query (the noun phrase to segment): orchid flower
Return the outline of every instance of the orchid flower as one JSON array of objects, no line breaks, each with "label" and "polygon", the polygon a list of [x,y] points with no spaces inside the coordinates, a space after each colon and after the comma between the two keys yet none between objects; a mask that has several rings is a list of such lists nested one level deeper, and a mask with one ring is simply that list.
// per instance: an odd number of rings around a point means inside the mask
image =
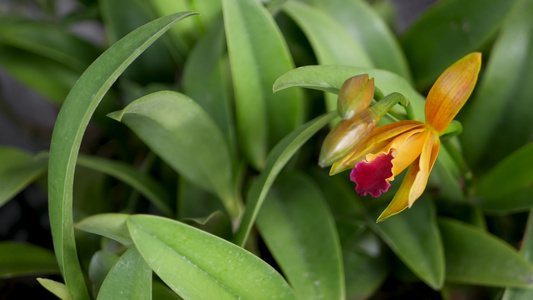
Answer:
[{"label": "orchid flower", "polygon": [[402,211],[413,204],[422,194],[426,187],[429,175],[439,152],[440,144],[440,137],[465,103],[473,91],[481,65],[481,53],[471,53],[455,63],[442,73],[429,92],[425,104],[425,122],[409,120],[392,123],[376,128],[345,155],[334,163],[331,168],[330,175],[352,168],[350,180],[356,183],[356,192],[360,195],[365,196],[369,194],[374,197],[379,197],[382,193],[387,191],[395,177],[407,168],[407,172],[403,181],[392,201],[377,219],[378,223]]}]

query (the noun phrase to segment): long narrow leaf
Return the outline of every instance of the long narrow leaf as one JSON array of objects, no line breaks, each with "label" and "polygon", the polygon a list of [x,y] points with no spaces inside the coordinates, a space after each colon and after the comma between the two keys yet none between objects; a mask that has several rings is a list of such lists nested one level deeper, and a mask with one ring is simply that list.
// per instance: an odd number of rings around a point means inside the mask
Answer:
[{"label": "long narrow leaf", "polygon": [[59,269],[53,253],[52,251],[30,244],[23,244],[12,242],[0,242],[0,278],[7,278],[17,276],[26,276],[36,274],[54,274],[59,273]]},{"label": "long narrow leaf", "polygon": [[267,159],[266,165],[260,176],[253,184],[247,196],[247,202],[243,218],[235,237],[236,244],[242,246],[245,244],[253,224],[269,190],[277,176],[286,164],[303,144],[336,116],[336,112],[331,112],[308,122],[302,125],[293,132],[278,143],[270,153]]},{"label": "long narrow leaf", "polygon": [[253,167],[260,170],[264,167],[266,155],[269,149],[303,122],[302,92],[297,89],[273,94],[271,88],[275,80],[284,73],[294,68],[292,58],[282,35],[273,18],[259,1],[239,0],[222,0],[223,8],[225,29],[235,94],[235,102],[238,133],[243,151]]},{"label": "long narrow leaf", "polygon": [[130,63],[167,30],[178,21],[193,14],[192,12],[185,12],[164,17],[154,21],[136,30],[114,45],[101,55],[82,75],[70,92],[58,116],[52,137],[50,150],[49,173],[49,208],[50,220],[56,256],[67,286],[71,294],[77,299],[88,299],[88,294],[78,260],[74,235],[72,209],[72,195],[74,172],[79,149],[84,132],[93,113],[106,92]]},{"label": "long narrow leaf", "polygon": [[310,180],[300,174],[291,173],[279,178],[270,191],[257,219],[257,224],[262,237],[293,288],[298,298],[303,299],[345,299],[344,275],[341,254],[340,243],[332,216],[318,187]]}]

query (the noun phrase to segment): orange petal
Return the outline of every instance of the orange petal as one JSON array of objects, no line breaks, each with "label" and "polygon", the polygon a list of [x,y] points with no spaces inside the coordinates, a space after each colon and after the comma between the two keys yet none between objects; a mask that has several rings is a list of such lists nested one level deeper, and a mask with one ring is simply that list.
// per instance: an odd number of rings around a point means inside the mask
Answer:
[{"label": "orange petal", "polygon": [[426,126],[423,122],[407,120],[388,124],[375,128],[369,136],[359,144],[351,150],[342,158],[333,164],[330,171],[330,175],[333,175],[354,167],[356,163],[362,160],[367,154],[371,153],[384,152],[380,150],[385,147],[394,139],[403,133],[412,131],[412,134],[425,130]]},{"label": "orange petal", "polygon": [[428,94],[425,106],[425,114],[426,122],[441,135],[465,103],[471,94],[476,83],[481,66],[481,53],[476,52],[468,55],[459,60],[443,72],[432,87]]},{"label": "orange petal", "polygon": [[440,145],[440,141],[436,134],[429,131],[425,139],[421,155],[410,166],[401,185],[393,199],[378,218],[377,222],[380,222],[390,217],[399,213],[407,208],[412,206],[415,201],[421,196],[427,184],[429,174],[433,166],[439,151]]}]

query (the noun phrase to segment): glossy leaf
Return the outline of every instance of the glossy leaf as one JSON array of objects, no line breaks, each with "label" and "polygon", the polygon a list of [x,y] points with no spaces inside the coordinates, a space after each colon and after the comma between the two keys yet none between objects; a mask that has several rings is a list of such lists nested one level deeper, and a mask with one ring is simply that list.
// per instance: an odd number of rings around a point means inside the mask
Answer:
[{"label": "glossy leaf", "polygon": [[526,287],[527,286],[531,287],[531,282],[533,282],[533,266],[511,246],[503,241],[474,226],[454,220],[442,218],[439,222],[439,228],[441,232],[446,260],[446,281],[457,283],[492,286]]},{"label": "glossy leaf", "polygon": [[[296,1],[287,1],[283,6],[283,11],[291,17],[299,26],[306,35],[314,51],[319,63],[323,65],[334,64],[339,64],[358,67],[372,67],[373,65],[368,55],[364,50],[345,29],[337,21],[321,10]],[[326,96],[326,107],[328,111],[336,109],[336,97]],[[350,77],[348,75],[343,81]]]},{"label": "glossy leaf", "polygon": [[227,84],[229,78],[229,72],[226,61],[223,57],[226,50],[225,45],[224,27],[220,19],[196,45],[188,57],[183,72],[183,85],[185,94],[195,100],[213,119],[222,131],[228,140],[233,153],[236,153],[236,137],[233,110],[233,104]]},{"label": "glossy leaf", "polygon": [[100,288],[106,277],[109,272],[119,259],[119,256],[113,253],[108,252],[104,251],[97,251],[92,257],[89,266],[88,275],[91,282],[92,287],[92,291],[94,295],[98,295]]},{"label": "glossy leaf", "polygon": [[506,195],[509,195],[525,189],[533,184],[533,169],[530,167],[533,166],[533,143],[531,143],[514,152],[495,166],[485,175],[479,181],[477,192],[486,201],[501,201],[506,198]]},{"label": "glossy leaf", "polygon": [[[369,220],[369,225],[383,240],[405,264],[415,274],[424,282],[434,289],[441,289],[444,279],[444,254],[442,241],[437,224],[431,199],[422,197],[416,203],[413,207],[381,223],[374,223],[374,219]],[[374,215],[376,218],[381,211],[379,208]]]},{"label": "glossy leaf", "polygon": [[320,191],[312,181],[300,174],[291,173],[279,178],[270,191],[257,218],[257,223],[260,233],[279,266],[280,266],[299,299],[345,299],[344,276],[340,244],[333,218]]},{"label": "glossy leaf", "polygon": [[497,31],[516,0],[505,1],[493,0],[474,0],[466,2],[461,0],[447,0],[436,3],[422,15],[416,21],[403,36],[401,43],[411,67],[417,88],[429,88],[443,70],[466,54],[478,50],[492,38]]},{"label": "glossy leaf", "polygon": [[277,176],[283,168],[301,146],[336,116],[336,112],[332,112],[316,118],[302,125],[277,144],[269,154],[266,165],[260,176],[252,185],[248,193],[245,211],[240,225],[235,237],[236,244],[242,246],[245,244],[253,224],[269,191]]},{"label": "glossy leaf", "polygon": [[[524,235],[521,246],[520,251],[521,255],[527,260],[531,263],[533,263],[533,215],[533,210],[530,210],[528,220],[528,222],[524,231]],[[527,300],[533,298],[533,289],[507,288],[501,300]]]},{"label": "glossy leaf", "polygon": [[125,124],[160,157],[181,175],[197,185],[218,195],[230,215],[235,219],[240,215],[241,204],[234,194],[233,171],[231,158],[227,143],[221,131],[205,111],[195,102],[183,94],[170,91],[159,91],[145,96],[133,102],[121,111],[115,112],[108,116]]},{"label": "glossy leaf", "polygon": [[237,130],[243,152],[253,167],[260,170],[264,167],[266,155],[269,149],[303,122],[303,113],[302,93],[298,89],[272,94],[272,85],[277,78],[294,67],[291,55],[280,31],[271,15],[262,5],[259,1],[237,0],[223,0],[224,23],[229,56],[235,94],[235,103],[237,126]]},{"label": "glossy leaf", "polygon": [[385,22],[371,6],[366,1],[358,0],[332,0],[328,1],[316,0],[311,0],[312,5],[335,19],[358,43],[363,48],[370,58],[375,67],[393,72],[408,80],[411,78],[410,71],[404,53],[392,31]]},{"label": "glossy leaf", "polygon": [[355,75],[362,74],[369,74],[369,76],[375,78],[375,85],[386,95],[395,92],[400,93],[406,97],[413,108],[415,116],[418,120],[424,120],[424,112],[425,98],[418,93],[405,79],[393,73],[384,70],[338,65],[321,65],[319,66],[306,66],[298,68],[286,73],[275,81],[273,88],[275,92],[290,87],[303,87],[325,91],[331,93],[338,94],[341,86],[346,79]]},{"label": "glossy leaf", "polygon": [[68,290],[65,284],[52,280],[45,278],[37,278],[37,281],[45,288],[50,292],[62,300],[71,300],[73,299]]},{"label": "glossy leaf", "polygon": [[16,148],[4,147],[0,147],[0,182],[2,183],[0,186],[0,207],[3,205],[39,177],[45,173],[47,166],[47,161],[45,157],[39,156],[34,157],[30,154]]},{"label": "glossy leaf", "polygon": [[138,191],[149,200],[167,216],[173,216],[173,212],[169,205],[171,198],[169,194],[160,183],[151,177],[139,171],[132,166],[121,162],[102,158],[80,155],[77,162],[78,165],[110,175],[128,184]]},{"label": "glossy leaf", "polygon": [[41,247],[29,244],[24,244],[7,241],[0,242],[0,278],[7,278],[17,276],[26,276],[36,274],[59,274],[59,269],[55,257],[52,251]]},{"label": "glossy leaf", "polygon": [[105,52],[84,72],[70,92],[58,115],[51,141],[49,165],[49,206],[50,222],[56,255],[61,270],[70,293],[77,299],[88,299],[88,295],[79,264],[74,237],[72,210],[72,191],[75,166],[83,134],[91,117],[99,103],[112,84],[130,63],[167,30],[178,21],[193,14],[189,12],[185,12],[160,18],[136,30],[114,45]]},{"label": "glossy leaf", "polygon": [[530,12],[533,8],[531,1],[518,0],[503,26],[502,31],[491,51],[484,75],[479,85],[474,99],[469,100],[471,105],[464,119],[464,131],[461,137],[464,148],[465,156],[472,165],[478,164],[482,168],[493,162],[487,163],[487,158],[495,158],[494,161],[498,161],[529,141],[532,133],[532,116],[530,108],[533,91],[528,85],[533,75],[531,50],[533,46],[533,23]]},{"label": "glossy leaf", "polygon": [[295,299],[292,291],[281,275],[259,258],[243,249],[229,242],[179,222],[159,217],[145,215],[131,216],[128,221],[128,226],[131,235],[139,251],[157,275],[183,299]]},{"label": "glossy leaf", "polygon": [[129,215],[125,214],[119,214],[110,213],[104,214],[93,215],[84,219],[76,224],[76,228],[83,231],[100,235],[117,241],[126,246],[128,246],[133,243],[129,234],[126,223],[127,219]]},{"label": "glossy leaf", "polygon": [[145,262],[135,247],[131,247],[123,254],[107,275],[99,291],[97,299],[151,299],[152,293],[152,272],[150,268]]}]

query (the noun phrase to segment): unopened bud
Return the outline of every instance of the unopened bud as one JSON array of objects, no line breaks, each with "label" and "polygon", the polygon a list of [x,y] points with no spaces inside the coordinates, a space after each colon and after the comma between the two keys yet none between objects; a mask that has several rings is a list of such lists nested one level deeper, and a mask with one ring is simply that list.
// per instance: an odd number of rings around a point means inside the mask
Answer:
[{"label": "unopened bud", "polygon": [[369,74],[363,74],[361,75],[353,76],[345,81],[341,87],[338,97],[337,108],[338,112],[342,119],[346,120],[352,118],[356,115],[361,112],[369,106],[374,96],[374,78],[369,79]]}]

